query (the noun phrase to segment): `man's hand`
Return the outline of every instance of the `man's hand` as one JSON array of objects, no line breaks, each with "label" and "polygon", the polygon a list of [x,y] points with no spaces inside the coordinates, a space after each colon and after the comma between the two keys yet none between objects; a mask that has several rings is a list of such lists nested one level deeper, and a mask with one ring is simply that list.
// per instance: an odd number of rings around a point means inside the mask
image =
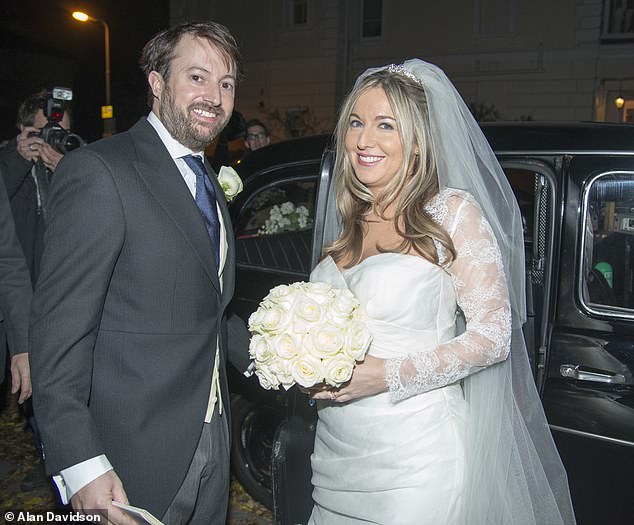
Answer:
[{"label": "man's hand", "polygon": [[10,368],[12,377],[11,384],[11,393],[14,394],[20,392],[18,403],[21,404],[31,396],[32,390],[28,353],[24,352],[12,356]]},{"label": "man's hand", "polygon": [[58,163],[64,155],[60,153],[48,144],[44,143],[39,146],[39,157],[48,170],[52,172],[56,169]]},{"label": "man's hand", "polygon": [[21,128],[21,132],[17,137],[17,151],[26,161],[35,162],[40,158],[40,147],[46,143],[38,136],[29,137],[29,133],[39,133],[40,130],[32,126],[25,126]]},{"label": "man's hand", "polygon": [[112,501],[128,504],[129,503],[123,487],[122,483],[114,471],[111,470],[98,477],[78,491],[71,499],[73,509],[89,514],[101,510],[103,515],[107,513],[108,523],[115,525],[136,525],[136,523],[131,517],[112,505]]},{"label": "man's hand", "polygon": [[339,388],[327,388],[319,390],[311,389],[311,397],[314,399],[322,399],[342,403],[380,393],[387,391],[387,386],[385,382],[385,360],[368,355],[366,355],[364,361],[356,364],[351,379]]}]

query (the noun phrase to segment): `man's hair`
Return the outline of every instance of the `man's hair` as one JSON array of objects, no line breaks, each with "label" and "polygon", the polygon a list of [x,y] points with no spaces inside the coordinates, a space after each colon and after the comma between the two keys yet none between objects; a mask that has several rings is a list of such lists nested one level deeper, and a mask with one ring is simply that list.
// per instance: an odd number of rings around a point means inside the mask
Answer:
[{"label": "man's hair", "polygon": [[[158,72],[166,82],[169,77],[171,65],[175,57],[177,46],[183,36],[188,35],[206,40],[221,53],[226,66],[236,75],[237,81],[243,77],[242,60],[236,41],[227,28],[220,24],[210,21],[186,23],[161,31],[156,35],[144,46],[139,63],[147,79],[152,70]],[[148,87],[148,103],[151,107],[154,96],[150,87]]]},{"label": "man's hair", "polygon": [[250,119],[246,124],[245,129],[248,133],[249,128],[257,126],[261,127],[264,131],[266,136],[270,136],[270,133],[268,129],[260,120],[256,119]]},{"label": "man's hair", "polygon": [[[16,124],[19,129],[21,125],[26,126],[33,126],[37,112],[41,110],[44,112],[49,96],[49,90],[42,88],[30,95],[22,102],[18,109],[17,120]],[[68,113],[70,118],[72,115],[70,105],[64,101],[63,105],[64,111]]]}]

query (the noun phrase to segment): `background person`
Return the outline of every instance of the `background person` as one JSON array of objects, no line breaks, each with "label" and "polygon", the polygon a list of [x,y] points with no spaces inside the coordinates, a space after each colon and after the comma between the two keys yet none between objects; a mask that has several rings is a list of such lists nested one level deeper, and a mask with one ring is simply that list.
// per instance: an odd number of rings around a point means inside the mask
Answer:
[{"label": "background person", "polygon": [[256,119],[251,119],[246,123],[245,146],[248,151],[254,151],[270,144],[270,133],[267,127],[260,121]]},{"label": "background person", "polygon": [[159,33],[144,48],[140,62],[148,81],[152,112],[129,130],[71,152],[58,167],[52,186],[41,273],[34,296],[31,326],[31,344],[36,416],[41,427],[47,471],[55,476],[62,498],[69,498],[75,510],[107,509],[111,523],[125,523],[125,516],[110,504],[112,500],[146,508],[166,524],[225,524],[229,483],[228,395],[225,366],[228,357],[243,371],[249,364],[245,326],[224,316],[234,290],[234,244],[226,200],[215,176],[203,159],[203,150],[223,129],[233,110],[236,84],[240,73],[240,53],[228,28],[212,22],[182,24]]},{"label": "background person", "polygon": [[[43,110],[49,98],[47,90],[39,90],[25,99],[18,109],[17,125],[20,133],[0,150],[0,169],[8,194],[15,223],[16,232],[24,253],[33,285],[39,272],[39,261],[41,254],[44,225],[44,207],[51,175],[64,155],[48,144],[38,135],[48,122]],[[65,129],[70,129],[71,124],[70,105],[64,104],[64,114],[60,125]]]}]

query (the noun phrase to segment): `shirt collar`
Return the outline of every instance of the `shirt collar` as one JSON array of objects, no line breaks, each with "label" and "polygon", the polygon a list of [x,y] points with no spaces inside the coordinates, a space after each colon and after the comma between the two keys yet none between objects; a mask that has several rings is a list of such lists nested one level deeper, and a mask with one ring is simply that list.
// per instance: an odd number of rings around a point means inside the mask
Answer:
[{"label": "shirt collar", "polygon": [[193,151],[174,139],[170,133],[155,113],[152,110],[147,117],[148,122],[152,125],[157,132],[161,140],[167,149],[170,155],[173,159],[180,158],[186,155],[191,154],[199,156],[204,159],[204,151]]}]

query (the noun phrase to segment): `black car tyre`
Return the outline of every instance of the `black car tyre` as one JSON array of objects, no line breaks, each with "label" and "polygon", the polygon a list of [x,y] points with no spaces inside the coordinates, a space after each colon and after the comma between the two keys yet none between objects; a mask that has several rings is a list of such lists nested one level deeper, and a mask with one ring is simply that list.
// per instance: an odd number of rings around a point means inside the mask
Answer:
[{"label": "black car tyre", "polygon": [[275,434],[284,417],[282,409],[260,402],[247,399],[237,394],[232,394],[231,400],[232,424],[231,463],[232,473],[250,496],[270,509],[272,508],[271,459],[272,447]]}]

